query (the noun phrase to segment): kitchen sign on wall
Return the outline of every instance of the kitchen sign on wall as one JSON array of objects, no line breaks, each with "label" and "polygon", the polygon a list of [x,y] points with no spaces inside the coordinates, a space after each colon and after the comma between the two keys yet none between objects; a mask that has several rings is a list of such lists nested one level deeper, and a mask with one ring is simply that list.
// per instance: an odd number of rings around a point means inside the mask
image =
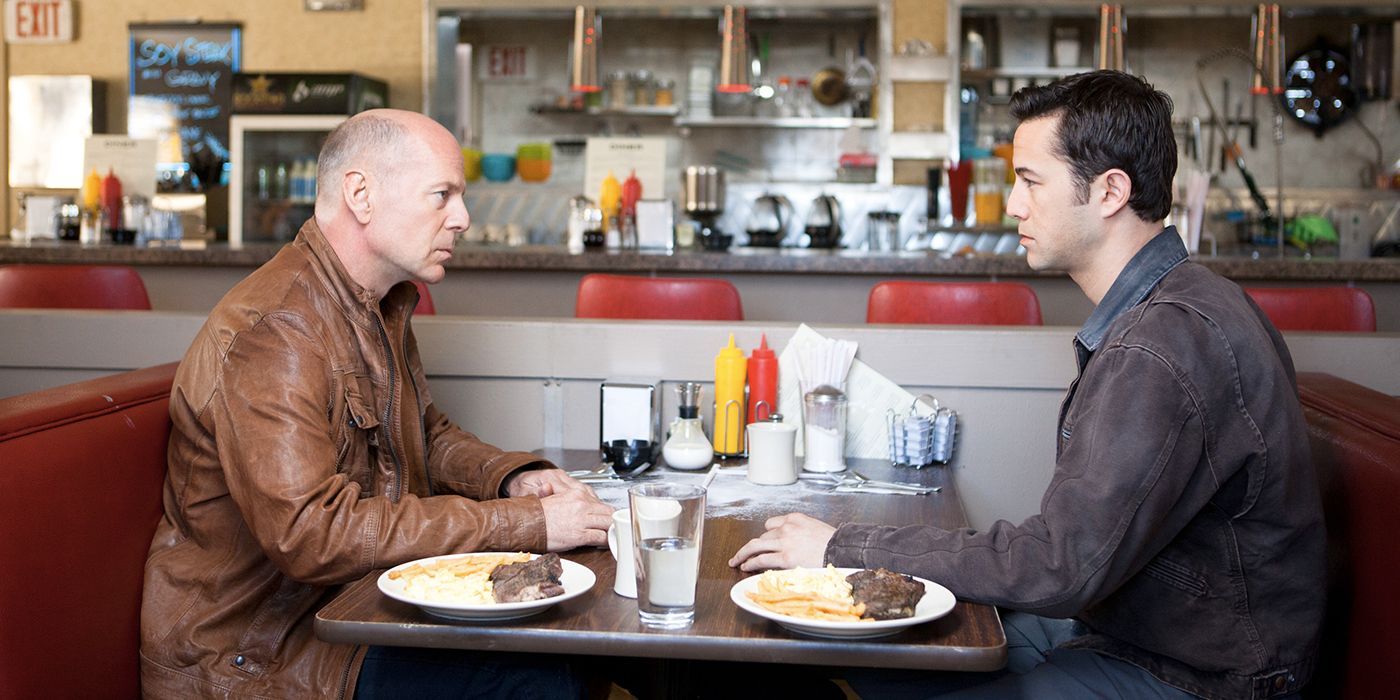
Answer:
[{"label": "kitchen sign on wall", "polygon": [[65,43],[74,40],[73,0],[4,0],[4,13],[5,38],[8,43]]},{"label": "kitchen sign on wall", "polygon": [[534,47],[522,45],[487,45],[482,47],[478,71],[479,78],[486,81],[510,81],[534,79],[534,64],[536,60],[536,51]]}]

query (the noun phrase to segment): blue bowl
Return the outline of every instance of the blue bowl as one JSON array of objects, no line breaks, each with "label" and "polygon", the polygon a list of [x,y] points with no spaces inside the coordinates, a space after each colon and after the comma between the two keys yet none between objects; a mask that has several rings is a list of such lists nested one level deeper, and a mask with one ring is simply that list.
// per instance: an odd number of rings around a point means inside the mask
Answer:
[{"label": "blue bowl", "polygon": [[515,156],[507,154],[487,154],[481,158],[481,170],[483,175],[488,181],[497,182],[507,182],[515,176]]}]

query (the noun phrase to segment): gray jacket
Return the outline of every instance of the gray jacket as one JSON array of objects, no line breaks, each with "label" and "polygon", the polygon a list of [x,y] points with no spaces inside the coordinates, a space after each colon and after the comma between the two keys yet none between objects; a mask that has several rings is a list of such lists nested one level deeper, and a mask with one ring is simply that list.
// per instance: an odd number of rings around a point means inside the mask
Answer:
[{"label": "gray jacket", "polygon": [[1238,286],[1189,261],[1174,229],[1167,228],[1133,258],[1075,339],[1079,371],[1060,412],[1056,468],[1038,514],[1018,524],[998,520],[986,531],[845,524],[827,546],[826,560],[839,566],[884,566],[942,582],[961,598],[1054,617],[1077,617],[1089,631],[1067,645],[1094,649],[1138,665],[1170,685],[1207,698],[1263,698],[1295,692],[1310,678],[1324,606],[1325,535],[1320,501],[1289,353],[1280,335]]}]

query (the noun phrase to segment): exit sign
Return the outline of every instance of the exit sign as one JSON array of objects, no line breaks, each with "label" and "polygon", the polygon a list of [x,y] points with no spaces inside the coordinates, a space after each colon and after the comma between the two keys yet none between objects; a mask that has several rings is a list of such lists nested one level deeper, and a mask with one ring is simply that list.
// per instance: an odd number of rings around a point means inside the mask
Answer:
[{"label": "exit sign", "polygon": [[534,76],[534,50],[532,46],[516,45],[486,45],[481,52],[481,60],[478,76],[483,80],[498,81],[533,80]]},{"label": "exit sign", "polygon": [[5,0],[4,5],[5,38],[8,43],[57,43],[72,42],[74,33],[72,0]]}]

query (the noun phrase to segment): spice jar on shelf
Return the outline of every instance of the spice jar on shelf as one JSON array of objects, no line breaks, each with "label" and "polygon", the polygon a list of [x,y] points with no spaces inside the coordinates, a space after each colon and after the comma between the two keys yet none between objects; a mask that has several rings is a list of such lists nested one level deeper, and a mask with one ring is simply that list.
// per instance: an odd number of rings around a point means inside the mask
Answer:
[{"label": "spice jar on shelf", "polygon": [[668,79],[661,79],[656,82],[656,88],[654,96],[654,104],[657,106],[672,106],[674,103],[674,93],[675,81]]},{"label": "spice jar on shelf", "polygon": [[654,104],[654,81],[651,71],[644,69],[639,69],[632,72],[629,80],[632,92],[631,103],[636,106],[650,106]]},{"label": "spice jar on shelf", "polygon": [[629,106],[632,95],[628,73],[622,70],[609,72],[607,83],[608,100],[606,105],[612,109],[621,109]]}]

